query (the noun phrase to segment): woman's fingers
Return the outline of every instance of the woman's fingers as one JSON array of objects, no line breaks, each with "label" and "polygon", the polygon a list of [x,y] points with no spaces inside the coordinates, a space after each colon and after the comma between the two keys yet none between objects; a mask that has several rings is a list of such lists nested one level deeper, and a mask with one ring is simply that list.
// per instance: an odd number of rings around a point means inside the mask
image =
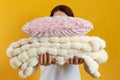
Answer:
[{"label": "woman's fingers", "polygon": [[79,62],[78,63],[80,64],[84,62],[84,59],[80,58],[79,57]]},{"label": "woman's fingers", "polygon": [[[45,65],[46,66],[52,64],[57,64],[57,62],[53,60],[52,62],[52,58],[50,54],[46,53],[43,53],[45,54],[41,54],[39,57],[40,63],[40,65]],[[77,56],[73,56],[75,57],[68,59],[68,62],[67,60],[65,64],[80,64],[84,62],[84,59],[80,58],[77,57]]]},{"label": "woman's fingers", "polygon": [[47,54],[45,53],[46,54],[42,54],[44,55],[43,62],[45,66],[48,65],[47,62]]},{"label": "woman's fingers", "polygon": [[51,63],[53,64],[57,64],[57,62],[53,60]]},{"label": "woman's fingers", "polygon": [[70,64],[73,64],[73,58],[70,58],[69,61]]},{"label": "woman's fingers", "polygon": [[41,65],[43,65],[43,54],[39,56],[40,64]]},{"label": "woman's fingers", "polygon": [[78,58],[79,57],[75,56],[74,55],[73,64],[78,64]]},{"label": "woman's fingers", "polygon": [[40,65],[45,65],[46,67],[47,63],[47,57],[46,53],[42,54],[41,54],[39,58],[40,62]]},{"label": "woman's fingers", "polygon": [[78,64],[78,58],[79,57],[75,56],[74,57],[69,59],[68,62],[65,63],[72,64]]},{"label": "woman's fingers", "polygon": [[84,59],[80,58],[77,57],[77,56],[73,56],[75,57],[68,59],[68,62],[67,60],[65,64],[80,64],[84,62]]},{"label": "woman's fingers", "polygon": [[69,64],[69,61],[66,61],[65,64]]},{"label": "woman's fingers", "polygon": [[50,65],[52,61],[52,58],[50,54],[47,54],[47,64]]},{"label": "woman's fingers", "polygon": [[40,65],[45,65],[46,66],[51,64],[52,62],[52,58],[50,54],[46,53],[43,54],[42,53],[39,57],[40,63]]}]

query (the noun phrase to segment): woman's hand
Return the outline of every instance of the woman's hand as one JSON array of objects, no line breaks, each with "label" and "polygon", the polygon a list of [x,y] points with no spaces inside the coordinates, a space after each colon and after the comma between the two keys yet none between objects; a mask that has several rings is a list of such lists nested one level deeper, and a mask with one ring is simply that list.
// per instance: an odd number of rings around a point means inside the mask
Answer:
[{"label": "woman's hand", "polygon": [[77,56],[73,56],[75,57],[69,59],[66,63],[67,64],[80,64],[84,62],[84,59],[80,58],[77,57]]},{"label": "woman's hand", "polygon": [[46,66],[51,64],[52,62],[52,58],[50,54],[44,53],[45,54],[41,54],[39,57],[40,63],[40,65],[45,65]]},{"label": "woman's hand", "polygon": [[[48,66],[47,65],[53,64],[57,64],[57,62],[53,62],[52,59],[51,55],[47,53],[43,53],[45,54],[41,54],[39,57],[40,63],[40,65]],[[75,57],[68,59],[68,62],[67,60],[65,64],[80,64],[84,62],[84,59],[80,58],[77,57],[77,56],[73,56]]]}]

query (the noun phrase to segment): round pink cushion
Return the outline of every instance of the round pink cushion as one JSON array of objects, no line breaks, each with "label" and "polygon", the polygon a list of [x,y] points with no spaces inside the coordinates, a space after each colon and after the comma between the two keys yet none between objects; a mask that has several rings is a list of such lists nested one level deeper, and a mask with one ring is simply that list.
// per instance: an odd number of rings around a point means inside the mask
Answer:
[{"label": "round pink cushion", "polygon": [[93,27],[93,24],[90,22],[81,18],[74,17],[62,16],[55,16],[51,17],[48,17],[38,18],[31,21],[27,23],[23,26],[23,31],[33,37],[49,37],[56,36],[60,37],[69,36],[79,36],[87,34]]}]

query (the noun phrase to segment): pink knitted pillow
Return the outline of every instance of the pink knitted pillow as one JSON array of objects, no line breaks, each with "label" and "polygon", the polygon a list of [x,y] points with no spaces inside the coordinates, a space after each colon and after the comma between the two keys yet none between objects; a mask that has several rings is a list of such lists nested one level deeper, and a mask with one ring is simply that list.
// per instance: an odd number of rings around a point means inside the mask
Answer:
[{"label": "pink knitted pillow", "polygon": [[35,19],[30,22],[29,22],[23,26],[23,31],[28,34],[32,36],[33,37],[49,37],[56,36],[60,37],[67,36],[79,36],[87,34],[93,27],[92,23],[88,21],[81,18],[74,17],[62,16],[54,16],[52,17],[47,17],[39,18]]}]

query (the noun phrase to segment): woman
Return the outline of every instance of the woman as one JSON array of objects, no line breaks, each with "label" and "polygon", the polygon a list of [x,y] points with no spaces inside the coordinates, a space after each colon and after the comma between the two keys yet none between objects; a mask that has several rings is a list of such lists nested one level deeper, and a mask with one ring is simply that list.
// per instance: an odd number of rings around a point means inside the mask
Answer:
[{"label": "woman", "polygon": [[[56,62],[52,62],[51,59],[51,55],[50,55],[46,53],[47,54],[40,55],[40,59],[41,71],[41,79],[39,80],[80,80],[80,77],[79,68],[77,64],[83,63],[83,59],[79,58],[75,56],[73,57],[75,58],[71,58],[63,65],[62,66],[57,64]],[[59,5],[54,8],[53,9],[51,12],[50,16],[52,17],[53,16],[69,16],[74,17],[74,15],[71,9],[68,7],[64,5]],[[74,65],[75,64],[77,65]]]}]

